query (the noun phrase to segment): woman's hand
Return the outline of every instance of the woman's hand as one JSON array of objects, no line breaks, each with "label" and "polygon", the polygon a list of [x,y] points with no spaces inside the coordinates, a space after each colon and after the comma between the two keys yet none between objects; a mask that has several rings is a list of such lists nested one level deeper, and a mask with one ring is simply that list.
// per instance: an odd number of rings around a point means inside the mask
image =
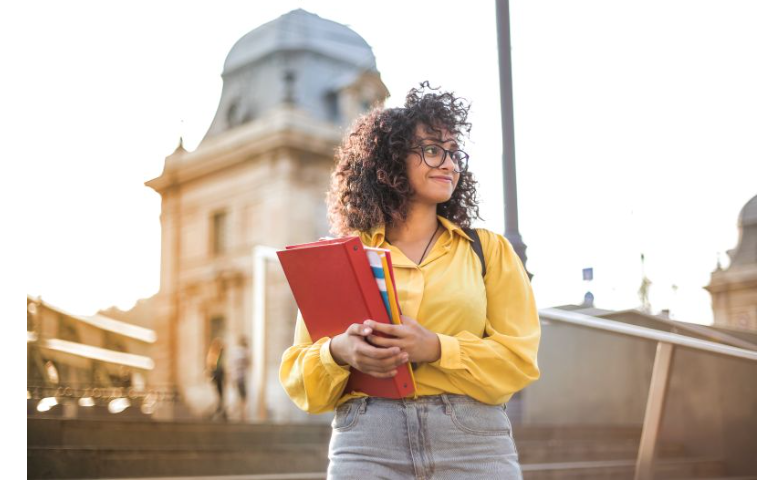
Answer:
[{"label": "woman's hand", "polygon": [[365,339],[373,332],[372,328],[364,324],[353,324],[343,333],[332,338],[330,342],[330,351],[335,361],[341,365],[349,365],[360,371],[378,378],[390,378],[397,374],[397,367],[408,362],[410,356],[397,347],[385,348],[378,348],[371,345]]},{"label": "woman's hand", "polygon": [[384,333],[398,338],[389,338],[372,335],[368,335],[368,341],[379,346],[389,348],[399,348],[408,354],[411,362],[428,363],[438,360],[441,355],[441,348],[438,336],[434,333],[420,325],[415,319],[401,315],[402,325],[391,325],[368,320],[364,321],[364,325],[373,329],[378,332]]}]

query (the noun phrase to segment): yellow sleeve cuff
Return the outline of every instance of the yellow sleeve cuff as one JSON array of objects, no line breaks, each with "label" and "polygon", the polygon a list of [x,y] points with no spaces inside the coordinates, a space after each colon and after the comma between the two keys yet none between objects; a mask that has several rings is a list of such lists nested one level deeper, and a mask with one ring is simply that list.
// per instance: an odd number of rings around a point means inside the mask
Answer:
[{"label": "yellow sleeve cuff", "polygon": [[330,351],[330,345],[331,339],[329,339],[321,345],[320,352],[320,359],[326,370],[333,377],[343,378],[347,375],[349,375],[350,367],[349,365],[342,366],[336,363]]},{"label": "yellow sleeve cuff", "polygon": [[441,352],[440,358],[436,361],[430,363],[430,365],[441,368],[450,369],[459,369],[463,367],[461,357],[461,352],[459,340],[455,337],[437,333],[440,342]]}]

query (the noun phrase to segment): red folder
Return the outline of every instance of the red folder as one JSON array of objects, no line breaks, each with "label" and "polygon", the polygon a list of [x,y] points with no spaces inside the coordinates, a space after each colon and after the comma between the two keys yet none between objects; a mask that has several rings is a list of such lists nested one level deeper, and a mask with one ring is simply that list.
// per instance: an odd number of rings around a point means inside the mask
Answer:
[{"label": "red folder", "polygon": [[[383,323],[391,323],[366,256],[363,245],[358,237],[346,237],[301,245],[288,246],[277,254],[311,338],[314,342],[324,337],[333,337],[344,332],[350,325],[370,319]],[[415,393],[410,367],[400,366],[394,378],[377,378],[352,368],[345,392],[359,391],[372,396],[391,398],[403,398]]]}]

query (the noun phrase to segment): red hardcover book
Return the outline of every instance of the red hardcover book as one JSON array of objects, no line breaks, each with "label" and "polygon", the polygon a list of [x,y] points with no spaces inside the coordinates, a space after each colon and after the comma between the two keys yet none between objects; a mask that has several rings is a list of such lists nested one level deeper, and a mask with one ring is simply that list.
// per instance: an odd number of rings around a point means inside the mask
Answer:
[{"label": "red hardcover book", "polygon": [[[391,323],[359,237],[346,237],[299,245],[288,246],[277,254],[311,338],[314,342],[324,337],[333,337],[344,332],[351,324],[370,319],[383,323]],[[402,398],[415,394],[415,389],[409,364],[407,368],[399,367],[394,378],[377,378],[352,368],[345,392],[359,391],[372,396],[391,398]]]}]

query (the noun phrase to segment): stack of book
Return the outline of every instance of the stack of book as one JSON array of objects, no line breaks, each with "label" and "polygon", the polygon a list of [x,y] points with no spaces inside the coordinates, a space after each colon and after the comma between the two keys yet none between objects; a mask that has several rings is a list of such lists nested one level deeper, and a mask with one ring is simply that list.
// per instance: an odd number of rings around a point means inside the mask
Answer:
[{"label": "stack of book", "polygon": [[[389,324],[401,324],[401,312],[396,291],[390,250],[365,247],[358,237],[345,237],[298,245],[288,246],[277,254],[311,338],[314,342],[325,337],[333,337],[342,333],[351,325],[357,323],[361,324],[367,319]],[[353,368],[345,390],[362,392],[368,395],[389,398],[403,398],[415,395],[416,389],[411,363],[406,363],[393,378],[377,378]],[[380,331],[373,334],[381,336]]]}]

